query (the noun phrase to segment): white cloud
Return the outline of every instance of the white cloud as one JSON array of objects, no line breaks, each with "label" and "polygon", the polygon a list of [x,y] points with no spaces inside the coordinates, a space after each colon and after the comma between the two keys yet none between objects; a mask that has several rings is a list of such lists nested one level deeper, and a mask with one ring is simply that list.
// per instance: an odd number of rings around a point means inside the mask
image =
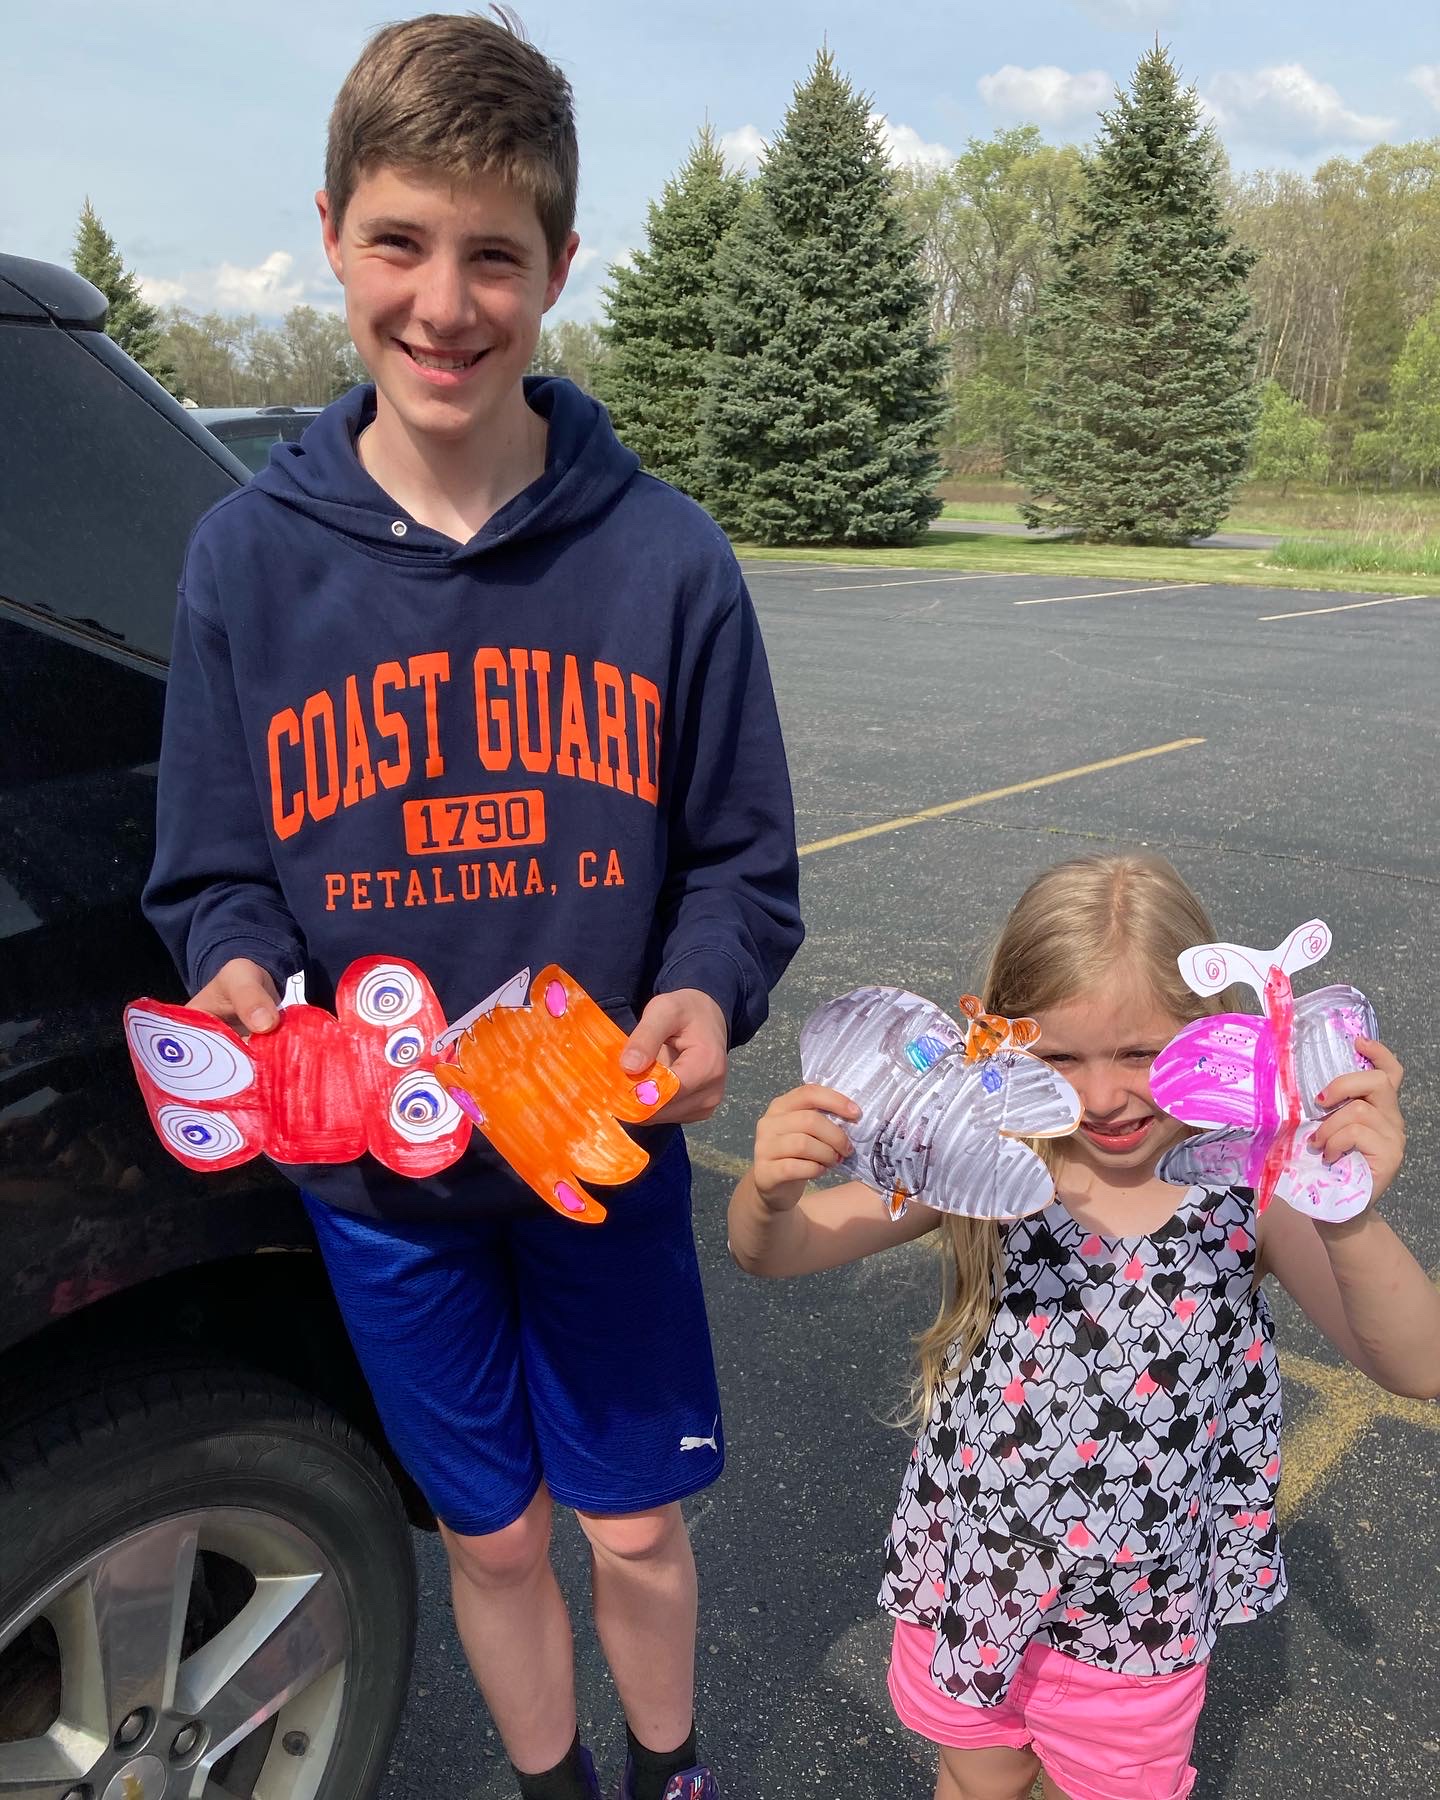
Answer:
[{"label": "white cloud", "polygon": [[749,173],[755,172],[767,147],[766,140],[756,126],[748,123],[721,135],[719,142],[720,148],[728,164]]},{"label": "white cloud", "polygon": [[1253,71],[1223,71],[1208,87],[1205,98],[1211,115],[1228,134],[1293,147],[1314,147],[1353,142],[1371,143],[1387,135],[1395,121],[1377,116],[1363,115],[1346,107],[1335,88],[1311,75],[1302,64],[1284,64]]},{"label": "white cloud", "polygon": [[189,292],[185,282],[158,277],[137,276],[143,298],[153,306],[165,307],[185,299]]},{"label": "white cloud", "polygon": [[[176,277],[139,276],[144,297],[158,307],[178,303],[191,310],[253,313],[265,318],[278,318],[296,304],[309,304],[323,311],[343,311],[342,297],[327,268],[317,258],[313,268],[296,270],[296,257],[287,251],[275,250],[251,268],[225,261],[213,266],[183,271]],[[583,250],[578,261],[587,257]]]},{"label": "white cloud", "polygon": [[1113,101],[1116,84],[1111,76],[1100,70],[1072,73],[1051,64],[1028,69],[1010,64],[980,78],[976,86],[987,105],[1004,114],[1029,121],[1058,125],[1098,111]]},{"label": "white cloud", "polygon": [[237,311],[270,314],[283,312],[305,299],[306,281],[291,276],[295,259],[291,253],[276,249],[251,269],[223,261],[212,277],[212,289],[215,300],[223,307]]},{"label": "white cloud", "polygon": [[888,160],[896,166],[908,165],[931,169],[947,167],[956,160],[954,153],[942,144],[923,141],[916,129],[904,124],[892,124],[884,114],[871,113],[871,122],[879,132]]},{"label": "white cloud", "polygon": [[1409,71],[1406,79],[1419,90],[1435,109],[1440,110],[1440,63],[1429,65],[1419,65]]}]

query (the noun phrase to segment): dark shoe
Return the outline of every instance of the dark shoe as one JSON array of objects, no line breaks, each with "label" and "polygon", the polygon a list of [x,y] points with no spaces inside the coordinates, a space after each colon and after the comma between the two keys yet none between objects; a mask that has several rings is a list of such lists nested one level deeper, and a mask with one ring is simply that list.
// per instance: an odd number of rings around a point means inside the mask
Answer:
[{"label": "dark shoe", "polygon": [[[719,1800],[718,1785],[709,1767],[698,1766],[678,1773],[671,1778],[664,1791],[663,1800]],[[618,1792],[618,1800],[633,1800],[632,1767],[628,1758],[626,1771]]]}]

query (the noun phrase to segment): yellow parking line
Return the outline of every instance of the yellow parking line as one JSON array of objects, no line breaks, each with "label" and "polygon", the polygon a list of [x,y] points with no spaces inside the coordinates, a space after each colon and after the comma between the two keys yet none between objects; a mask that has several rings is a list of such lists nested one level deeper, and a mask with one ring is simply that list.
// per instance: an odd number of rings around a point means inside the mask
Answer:
[{"label": "yellow parking line", "polygon": [[1119,590],[1108,590],[1095,593],[1080,593],[1023,600],[1012,603],[1017,606],[1026,606],[1111,597],[1148,594],[1198,588],[1206,585],[1199,583],[1178,583],[1174,584],[1163,584]]},{"label": "yellow parking line", "polygon": [[691,1137],[687,1137],[687,1148],[691,1162],[707,1170],[724,1176],[733,1181],[739,1179],[748,1172],[750,1164],[743,1159],[730,1155],[707,1144],[697,1142]]},{"label": "yellow parking line", "polygon": [[924,585],[965,582],[981,579],[1018,579],[1019,573],[997,574],[982,571],[953,576],[935,575],[924,575],[880,582],[828,585],[812,588],[814,593],[861,591],[910,585]]},{"label": "yellow parking line", "polygon": [[1392,596],[1361,602],[1352,602],[1323,608],[1292,611],[1274,615],[1260,615],[1257,622],[1270,622],[1291,618],[1308,617],[1392,604],[1424,598],[1436,599],[1440,596],[1424,594],[1405,596]]},{"label": "yellow parking line", "polygon": [[1440,1409],[1434,1402],[1389,1394],[1350,1366],[1334,1367],[1283,1351],[1279,1359],[1283,1381],[1310,1389],[1317,1401],[1313,1414],[1285,1434],[1279,1510],[1281,1525],[1288,1524],[1337,1468],[1362,1434],[1382,1419],[1391,1418],[1431,1432],[1440,1432]]},{"label": "yellow parking line", "polygon": [[1087,775],[1203,744],[1206,740],[1201,737],[1188,737],[1027,780],[921,810],[912,814],[830,837],[801,846],[798,854],[805,856],[891,832],[997,800],[1065,782]]}]

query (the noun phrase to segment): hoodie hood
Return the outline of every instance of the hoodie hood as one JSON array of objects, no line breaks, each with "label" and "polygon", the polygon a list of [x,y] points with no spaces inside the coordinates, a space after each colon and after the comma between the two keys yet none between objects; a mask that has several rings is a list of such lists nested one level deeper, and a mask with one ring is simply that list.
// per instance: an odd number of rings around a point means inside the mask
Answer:
[{"label": "hoodie hood", "polygon": [[526,404],[548,423],[545,473],[499,510],[469,542],[462,545],[409,517],[365,470],[355,449],[359,435],[376,417],[376,392],[373,384],[361,384],[325,409],[298,441],[275,445],[268,464],[249,484],[381,558],[414,566],[417,559],[452,564],[498,547],[565,532],[590,523],[616,500],[638,472],[639,458],[617,440],[604,407],[562,377],[526,377]]}]

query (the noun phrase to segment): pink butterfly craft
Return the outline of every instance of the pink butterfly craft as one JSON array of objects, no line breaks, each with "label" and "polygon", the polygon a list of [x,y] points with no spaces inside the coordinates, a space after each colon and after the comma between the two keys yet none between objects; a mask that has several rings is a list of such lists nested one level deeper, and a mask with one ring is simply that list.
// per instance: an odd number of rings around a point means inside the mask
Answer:
[{"label": "pink butterfly craft", "polygon": [[845,1123],[853,1151],[840,1167],[880,1193],[892,1219],[901,1218],[914,1197],[939,1210],[980,1218],[1013,1219],[1038,1211],[1054,1198],[1054,1183],[1043,1160],[1018,1139],[1066,1135],[1077,1127],[1082,1109],[1075,1090],[1047,1064],[1015,1046],[1039,1035],[1032,1021],[1007,1021],[964,1005],[970,1022],[963,1027],[924,997],[895,988],[868,985],[818,1007],[801,1030],[800,1047],[804,1079],[842,1091],[862,1108],[859,1123]]},{"label": "pink butterfly craft", "polygon": [[1177,960],[1187,984],[1197,994],[1210,995],[1235,982],[1251,986],[1261,998],[1264,1015],[1210,1014],[1184,1027],[1156,1057],[1149,1076],[1153,1101],[1176,1119],[1207,1130],[1173,1147],[1161,1158],[1156,1171],[1162,1180],[1214,1189],[1242,1184],[1254,1188],[1260,1212],[1277,1196],[1302,1213],[1332,1223],[1362,1211],[1371,1197],[1371,1173],[1363,1155],[1351,1151],[1328,1165],[1312,1142],[1325,1113],[1316,1098],[1335,1077],[1373,1066],[1355,1049],[1355,1038],[1377,1036],[1376,1015],[1365,996],[1349,985],[1334,985],[1295,997],[1290,975],[1319,961],[1331,947],[1331,933],[1322,920],[1311,920],[1269,954],[1229,943],[1190,948]]}]

